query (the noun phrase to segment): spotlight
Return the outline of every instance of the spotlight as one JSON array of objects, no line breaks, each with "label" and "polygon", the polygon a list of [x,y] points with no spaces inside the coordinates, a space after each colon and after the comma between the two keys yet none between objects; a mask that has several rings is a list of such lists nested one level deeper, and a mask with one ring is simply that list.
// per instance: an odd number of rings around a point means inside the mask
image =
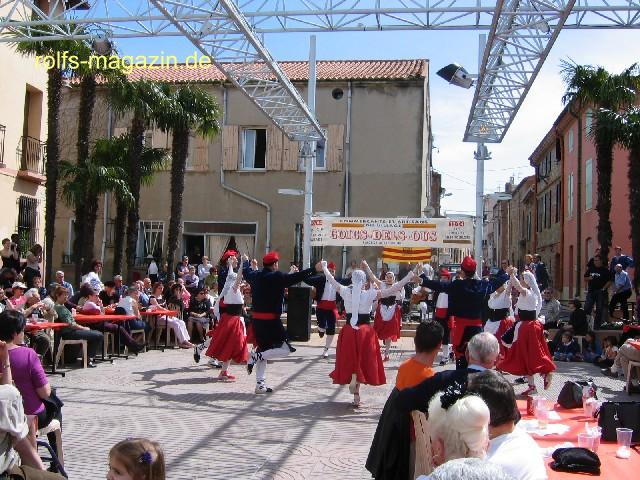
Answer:
[{"label": "spotlight", "polygon": [[471,74],[468,73],[465,68],[457,64],[452,63],[437,71],[437,75],[454,85],[468,89],[472,87],[474,83]]},{"label": "spotlight", "polygon": [[108,35],[104,32],[100,32],[93,37],[91,44],[92,49],[96,54],[101,55],[109,55],[112,53],[113,47],[112,43],[109,39]]}]

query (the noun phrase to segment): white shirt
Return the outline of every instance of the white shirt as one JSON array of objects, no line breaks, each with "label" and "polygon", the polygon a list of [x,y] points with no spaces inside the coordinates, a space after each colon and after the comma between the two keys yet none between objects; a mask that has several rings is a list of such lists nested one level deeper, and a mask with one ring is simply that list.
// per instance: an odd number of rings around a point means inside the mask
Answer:
[{"label": "white shirt", "polygon": [[125,310],[127,315],[134,315],[133,306],[135,302],[133,298],[129,296],[124,296],[126,297],[121,297],[117,305],[117,307],[121,307]]},{"label": "white shirt", "polygon": [[208,276],[212,267],[211,263],[206,263],[208,264],[200,264],[197,268],[197,273],[200,280],[204,280],[205,277]]},{"label": "white shirt", "polygon": [[[392,286],[388,288],[379,290],[371,289],[361,291],[357,314],[368,314],[372,312],[373,303],[379,295],[382,298],[394,295],[399,291],[412,279],[412,275],[408,275],[401,281],[396,283]],[[352,286],[347,287],[341,285],[339,292],[343,299],[346,312],[354,314],[352,306]]]},{"label": "white shirt", "polygon": [[158,273],[158,267],[156,262],[154,261],[153,261],[149,264],[148,271],[148,275],[157,275]]},{"label": "white shirt", "polygon": [[21,440],[27,436],[29,429],[23,407],[22,397],[17,389],[11,385],[0,385],[0,472],[3,472],[15,466],[20,464],[20,459],[17,453],[13,448],[13,442]]},{"label": "white shirt", "polygon": [[322,297],[320,300],[323,301],[335,301],[336,299],[336,293],[337,293],[335,288],[327,279],[325,282],[325,286]]},{"label": "white shirt", "polygon": [[499,293],[496,291],[491,293],[490,297],[488,301],[488,307],[495,310],[500,309],[511,308],[512,305],[511,300],[511,286],[509,283],[504,290]]},{"label": "white shirt", "polygon": [[542,453],[539,447],[529,434],[519,428],[515,428],[513,432],[496,437],[490,441],[486,459],[490,462],[501,466],[505,472],[517,480],[543,480],[547,479],[547,475]]},{"label": "white shirt", "polygon": [[104,287],[99,276],[96,272],[92,271],[91,271],[83,278],[82,283],[89,283],[92,288],[92,289],[100,291],[103,290]]}]

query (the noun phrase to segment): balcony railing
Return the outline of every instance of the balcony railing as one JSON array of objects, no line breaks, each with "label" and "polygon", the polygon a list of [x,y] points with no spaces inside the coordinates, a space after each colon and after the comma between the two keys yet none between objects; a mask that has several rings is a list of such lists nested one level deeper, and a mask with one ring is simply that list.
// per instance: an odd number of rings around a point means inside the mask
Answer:
[{"label": "balcony railing", "polygon": [[45,170],[46,144],[40,141],[39,139],[27,136],[22,136],[16,150],[18,161],[20,166],[20,170],[25,170],[29,172],[41,175],[44,175]]},{"label": "balcony railing", "polygon": [[0,124],[0,165],[4,165],[4,144],[5,138],[6,128],[5,126]]}]

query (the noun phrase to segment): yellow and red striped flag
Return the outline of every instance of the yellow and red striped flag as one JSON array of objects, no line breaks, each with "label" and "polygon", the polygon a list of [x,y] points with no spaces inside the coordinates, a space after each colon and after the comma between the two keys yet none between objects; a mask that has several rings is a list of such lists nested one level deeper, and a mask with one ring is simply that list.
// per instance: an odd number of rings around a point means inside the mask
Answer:
[{"label": "yellow and red striped flag", "polygon": [[383,250],[383,261],[392,262],[406,263],[427,262],[431,262],[432,248],[418,248],[396,247],[385,247]]}]

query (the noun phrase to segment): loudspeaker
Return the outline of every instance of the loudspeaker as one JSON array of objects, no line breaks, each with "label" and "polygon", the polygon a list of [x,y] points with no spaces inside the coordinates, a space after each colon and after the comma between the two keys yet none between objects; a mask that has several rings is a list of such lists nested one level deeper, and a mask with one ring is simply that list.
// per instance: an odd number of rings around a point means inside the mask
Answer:
[{"label": "loudspeaker", "polygon": [[312,303],[311,294],[311,288],[305,287],[289,287],[287,301],[287,333],[289,340],[296,341],[309,341],[311,336],[311,307]]}]

